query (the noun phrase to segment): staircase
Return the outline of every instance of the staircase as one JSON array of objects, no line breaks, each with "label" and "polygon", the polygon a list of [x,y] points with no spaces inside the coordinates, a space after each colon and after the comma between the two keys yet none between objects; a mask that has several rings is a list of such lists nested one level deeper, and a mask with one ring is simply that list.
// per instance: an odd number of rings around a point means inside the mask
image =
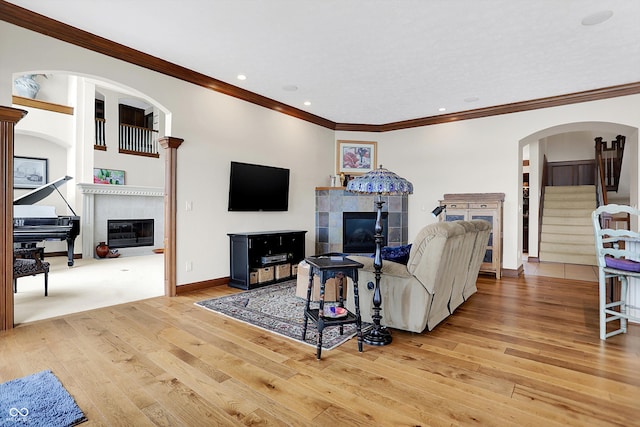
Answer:
[{"label": "staircase", "polygon": [[591,214],[596,208],[596,190],[594,185],[581,185],[579,186],[549,186],[545,187],[544,205],[540,241],[540,250],[539,257],[540,261],[551,262],[590,265],[596,265],[594,232],[591,220]]}]

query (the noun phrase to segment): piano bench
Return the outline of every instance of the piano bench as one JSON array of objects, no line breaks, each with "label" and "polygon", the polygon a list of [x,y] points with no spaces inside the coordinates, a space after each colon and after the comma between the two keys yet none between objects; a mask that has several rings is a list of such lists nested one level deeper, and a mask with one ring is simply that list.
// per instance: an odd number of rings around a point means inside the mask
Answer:
[{"label": "piano bench", "polygon": [[37,259],[26,259],[18,258],[14,259],[13,266],[14,293],[17,293],[17,279],[21,277],[32,276],[42,273],[45,275],[45,281],[44,285],[45,290],[44,295],[48,297],[48,276],[50,263]]},{"label": "piano bench", "polygon": [[44,260],[44,247],[34,246],[30,247],[13,248],[14,258],[23,258],[34,259],[39,257],[40,260]]}]

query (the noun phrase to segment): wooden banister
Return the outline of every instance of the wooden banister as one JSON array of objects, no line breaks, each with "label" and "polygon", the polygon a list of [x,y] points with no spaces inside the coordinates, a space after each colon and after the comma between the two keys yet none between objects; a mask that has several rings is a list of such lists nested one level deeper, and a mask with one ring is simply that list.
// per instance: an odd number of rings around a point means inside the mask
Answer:
[{"label": "wooden banister", "polygon": [[598,163],[602,170],[602,174],[604,177],[605,189],[609,191],[617,191],[620,180],[623,156],[626,137],[622,135],[617,135],[616,139],[611,142],[611,146],[600,137],[595,138],[596,161],[600,157],[600,162]]}]

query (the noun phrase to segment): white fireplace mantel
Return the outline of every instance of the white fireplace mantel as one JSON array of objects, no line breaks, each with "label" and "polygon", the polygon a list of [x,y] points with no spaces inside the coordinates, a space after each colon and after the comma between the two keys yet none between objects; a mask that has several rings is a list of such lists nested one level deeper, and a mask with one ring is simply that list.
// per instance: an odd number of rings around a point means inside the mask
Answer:
[{"label": "white fireplace mantel", "polygon": [[[83,195],[83,213],[81,217],[82,251],[82,258],[89,258],[94,257],[94,249],[98,241],[106,241],[106,221],[101,212],[96,212],[96,197],[109,199],[109,207],[130,211],[134,209],[144,213],[144,217],[153,216],[156,222],[156,231],[158,235],[155,241],[157,246],[162,247],[163,241],[162,237],[164,216],[163,207],[164,188],[124,185],[119,185],[84,183],[78,183],[77,187]],[[147,203],[150,198],[154,200],[152,204]],[[149,215],[149,210],[153,210],[153,215]],[[124,202],[122,196],[126,196]]]},{"label": "white fireplace mantel", "polygon": [[77,185],[82,194],[96,194],[119,195],[144,196],[164,196],[164,189],[156,187],[148,187],[124,185],[96,184],[81,183]]}]

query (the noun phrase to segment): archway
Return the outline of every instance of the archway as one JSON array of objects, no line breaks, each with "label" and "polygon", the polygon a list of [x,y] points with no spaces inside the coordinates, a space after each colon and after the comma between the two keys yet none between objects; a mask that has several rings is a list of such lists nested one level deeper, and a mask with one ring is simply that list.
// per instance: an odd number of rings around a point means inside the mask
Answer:
[{"label": "archway", "polygon": [[[525,137],[519,141],[519,156],[518,160],[520,181],[522,180],[523,156],[524,148],[528,145],[529,164],[529,256],[536,258],[539,254],[539,214],[543,163],[546,150],[546,139],[558,135],[576,132],[590,132],[596,135],[602,133],[612,135],[620,134],[626,136],[626,142],[623,169],[623,173],[627,179],[629,195],[629,202],[632,206],[638,204],[638,128],[618,123],[590,121],[582,122],[568,123],[546,128]],[[518,247],[522,248],[523,237],[522,220],[521,216],[518,223]],[[523,212],[522,199],[520,199],[519,211]],[[590,143],[595,147],[595,142],[591,139]]]},{"label": "archway", "polygon": [[[76,97],[78,114],[77,121],[84,120],[83,126],[78,126],[75,131],[78,140],[86,140],[87,134],[82,135],[80,128],[88,128],[87,123],[93,120],[93,115],[87,105],[93,106],[93,101],[97,88],[107,88],[129,96],[138,97],[154,105],[164,116],[162,122],[165,134],[170,134],[171,124],[171,115],[169,111],[152,98],[134,89],[109,81],[104,80],[94,76],[80,76],[68,74],[72,78]],[[54,135],[48,135],[37,129],[16,130],[16,135],[28,135],[32,137],[39,137],[60,146],[69,146],[67,140],[63,140]],[[75,164],[82,163],[85,154],[76,152],[68,157],[69,169]],[[163,270],[175,273],[175,266],[167,265],[171,260],[175,261],[175,256],[171,258],[164,257],[165,266]],[[173,289],[165,285],[165,295],[175,295],[175,279],[169,282],[173,284]],[[166,196],[166,183],[171,180],[163,177],[161,185]],[[165,218],[165,222],[175,224],[175,218]],[[85,170],[81,174],[86,181],[89,172]],[[166,245],[171,236],[165,236],[163,243]],[[168,211],[166,209],[162,213],[166,215]],[[76,200],[83,196],[77,195]],[[171,170],[166,170],[167,174]],[[11,255],[7,253],[7,258]]]}]

